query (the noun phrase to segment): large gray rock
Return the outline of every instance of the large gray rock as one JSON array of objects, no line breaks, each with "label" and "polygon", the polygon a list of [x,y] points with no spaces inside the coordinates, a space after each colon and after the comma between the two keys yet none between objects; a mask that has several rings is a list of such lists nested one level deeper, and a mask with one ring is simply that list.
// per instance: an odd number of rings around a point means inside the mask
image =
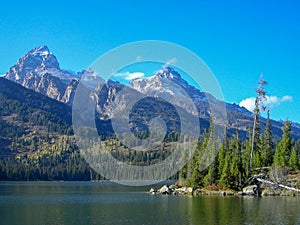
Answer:
[{"label": "large gray rock", "polygon": [[193,188],[192,187],[188,187],[186,190],[186,192],[190,194],[193,193]]},{"label": "large gray rock", "polygon": [[162,186],[158,191],[158,193],[163,194],[170,194],[170,190],[168,186],[166,185]]},{"label": "large gray rock", "polygon": [[151,188],[148,193],[152,195],[154,195],[156,192],[154,188]]},{"label": "large gray rock", "polygon": [[243,189],[243,193],[245,193],[247,195],[255,195],[260,196],[262,192],[261,188],[259,186],[255,185],[250,185],[252,186],[248,186],[244,188]]}]

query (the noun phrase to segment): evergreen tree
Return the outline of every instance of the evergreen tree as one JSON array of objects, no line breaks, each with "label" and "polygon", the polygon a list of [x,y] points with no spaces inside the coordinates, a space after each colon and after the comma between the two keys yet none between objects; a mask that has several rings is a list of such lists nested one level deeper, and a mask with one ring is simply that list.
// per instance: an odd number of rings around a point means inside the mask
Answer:
[{"label": "evergreen tree", "polygon": [[194,159],[194,164],[192,167],[192,173],[190,177],[187,177],[187,186],[198,187],[202,187],[203,185],[203,179],[205,175],[206,171],[204,171],[200,169],[201,167],[202,157],[206,147],[207,140],[204,140],[199,150],[198,149],[198,153]]},{"label": "evergreen tree", "polygon": [[187,177],[186,182],[185,182],[187,186],[198,187],[204,186],[203,185],[203,179],[205,175],[206,171],[200,170],[204,165],[201,165],[203,160],[203,156],[208,143],[208,139],[209,139],[205,132],[204,132],[202,140],[198,144],[192,159],[191,162],[190,166],[188,168]]},{"label": "evergreen tree", "polygon": [[206,149],[206,152],[208,152],[208,164],[211,163],[211,165],[209,166],[207,175],[204,178],[204,185],[210,185],[214,183],[218,180],[218,163],[217,152],[218,150],[216,145],[217,145],[216,135],[215,128],[213,123],[213,119],[214,118],[210,117],[209,137],[208,145]]},{"label": "evergreen tree", "polygon": [[277,145],[274,157],[274,165],[277,166],[287,166],[289,165],[289,161],[292,150],[291,128],[291,122],[287,120],[286,120],[282,129],[283,132],[281,141]]},{"label": "evergreen tree", "polygon": [[241,142],[240,142],[238,130],[236,130],[236,134],[233,137],[231,146],[233,155],[232,156],[231,173],[232,179],[231,188],[236,189],[237,189],[242,186],[243,174],[244,174],[242,165],[241,146]]},{"label": "evergreen tree", "polygon": [[273,148],[273,144],[271,127],[270,116],[270,115],[268,110],[268,115],[266,123],[265,131],[263,139],[262,159],[262,166],[269,166],[272,164],[273,160],[273,153],[274,155]]},{"label": "evergreen tree", "polygon": [[251,132],[249,129],[247,133],[247,137],[246,139],[242,144],[242,163],[244,170],[245,173],[248,178],[250,175],[250,163],[251,145]]},{"label": "evergreen tree", "polygon": [[227,151],[229,152],[226,152],[226,156],[225,157],[223,169],[221,175],[219,182],[219,186],[224,187],[230,187],[231,179],[230,163],[231,161],[231,152]]},{"label": "evergreen tree", "polygon": [[218,163],[218,178],[220,178],[222,173],[225,161],[226,153],[227,152],[229,148],[228,143],[227,130],[227,126],[225,129],[223,142],[218,153],[218,159],[217,157]]},{"label": "evergreen tree", "polygon": [[293,169],[297,169],[299,165],[298,166],[298,162],[297,153],[295,148],[293,148],[291,154],[289,161],[289,166]]},{"label": "evergreen tree", "polygon": [[262,167],[262,157],[260,153],[261,152],[256,151],[255,153],[254,151],[253,162],[253,166],[254,168],[258,168]]},{"label": "evergreen tree", "polygon": [[228,150],[229,149],[225,149],[225,147],[224,142],[220,147],[220,149],[218,155],[218,177],[220,178],[222,174],[223,169],[225,162],[226,153]]},{"label": "evergreen tree", "polygon": [[199,152],[198,150],[195,159],[195,165],[193,168],[193,172],[191,177],[187,183],[189,183],[193,186],[196,187],[200,187],[204,185],[209,185],[216,182],[218,178],[218,160],[215,159],[217,150],[215,130],[212,117],[210,119],[210,125],[207,136],[204,132],[204,136],[205,134],[203,141]]},{"label": "evergreen tree", "polygon": [[228,188],[237,189],[241,188],[244,178],[244,171],[242,161],[241,143],[239,138],[238,131],[237,129],[236,133],[230,141],[229,144],[229,150],[225,152],[225,155],[224,164],[219,182],[220,186]]}]

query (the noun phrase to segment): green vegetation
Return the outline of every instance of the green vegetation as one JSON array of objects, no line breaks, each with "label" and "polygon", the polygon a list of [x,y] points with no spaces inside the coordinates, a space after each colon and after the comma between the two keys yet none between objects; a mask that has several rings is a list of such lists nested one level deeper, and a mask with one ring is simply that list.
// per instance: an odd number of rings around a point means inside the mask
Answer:
[{"label": "green vegetation", "polygon": [[[205,151],[216,151],[207,147],[212,140],[209,138],[214,136],[213,123],[210,125],[209,134],[205,134],[199,144],[191,160],[179,173],[179,184],[198,188],[213,185],[217,185],[220,187],[236,190],[241,190],[247,180],[252,174],[250,171],[250,164],[249,164],[251,148],[251,139],[247,139],[243,141],[239,138],[238,130],[229,140],[225,135],[223,142],[220,144],[218,153],[215,161],[204,170],[200,169],[206,159],[203,157]],[[300,141],[295,142],[291,137],[291,122],[287,121],[282,129],[283,131],[282,139],[277,143],[273,142],[271,133],[268,125],[266,126],[265,133],[259,136],[260,150],[260,156],[258,153],[254,154],[253,161],[253,171],[259,171],[263,167],[271,167],[276,174],[283,170],[285,171],[289,168],[295,170],[300,169],[299,164],[300,160]]]},{"label": "green vegetation", "polygon": [[[210,121],[210,126],[208,134],[204,134],[198,145],[198,147],[190,162],[182,170],[179,174],[179,181],[180,185],[192,186],[197,188],[206,186],[215,185],[224,188],[239,190],[243,187],[248,179],[255,171],[259,171],[264,167],[271,167],[272,174],[270,175],[277,181],[283,181],[289,169],[295,170],[299,169],[300,150],[299,141],[295,142],[292,138],[291,122],[287,120],[282,128],[282,136],[279,142],[274,141],[272,136],[270,115],[268,110],[268,116],[264,132],[261,131],[260,120],[260,110],[265,110],[264,102],[266,93],[263,87],[268,83],[261,78],[257,90],[257,97],[255,101],[254,117],[252,130],[244,140],[240,139],[238,129],[235,134],[228,140],[227,129],[225,130],[225,134],[223,142],[219,143],[218,152],[216,159],[211,165],[205,164],[206,157],[210,155],[204,151],[216,152],[216,147],[219,141],[215,138],[215,133],[212,118]],[[203,162],[206,168],[203,171]]]},{"label": "green vegetation", "polygon": [[[81,155],[76,145],[71,125],[71,108],[64,104],[49,98],[11,82],[5,79],[1,78],[0,87],[0,141],[1,145],[0,158],[0,180],[98,180],[104,178],[93,171],[89,166]],[[175,132],[169,132],[163,144],[151,143],[146,137],[150,135],[146,131],[142,131],[136,134],[145,148],[151,147],[154,151],[143,151],[139,149],[128,149],[113,136],[106,138],[104,143],[107,150],[117,159],[135,165],[147,165],[156,163],[168,157],[172,153],[171,144],[178,139],[179,134]],[[96,121],[99,131],[107,131],[110,129],[106,122]],[[128,143],[135,141],[137,138],[123,137]],[[99,133],[104,139],[105,135],[100,132]]]},{"label": "green vegetation", "polygon": [[[71,111],[70,107],[1,78],[0,87],[0,141],[1,145],[0,158],[0,180],[99,180],[104,178],[91,169],[81,155],[75,143],[71,123]],[[242,188],[254,170],[264,167],[272,167],[276,176],[284,176],[286,168],[299,169],[300,142],[292,139],[291,122],[286,121],[283,130],[281,141],[274,140],[271,128],[271,121],[269,115],[265,126],[254,130],[259,131],[254,135],[256,148],[252,151],[252,132],[248,131],[247,139],[238,130],[229,132],[225,127],[225,135],[221,142],[217,137],[212,117],[207,131],[202,127],[204,131],[199,139],[195,152],[191,156],[187,151],[185,156],[192,159],[176,174],[172,178],[178,179],[180,184],[195,187],[201,187],[213,185],[238,190]],[[150,165],[165,159],[172,153],[174,144],[179,138],[178,125],[173,119],[163,143],[149,142],[149,132],[134,124],[135,136],[124,135],[122,139],[126,140],[125,144],[120,142],[115,135],[108,136],[100,132],[106,150],[117,159],[126,163],[139,166]],[[144,111],[139,112],[138,107],[132,114],[132,120],[136,122],[140,120],[153,118],[153,114],[143,115]],[[109,123],[98,120],[96,123],[102,132],[110,129]],[[176,118],[175,110],[168,110],[168,105],[161,100],[162,109]],[[147,99],[142,107],[147,107],[153,103],[153,99]],[[251,151],[253,154],[253,170],[251,166]],[[152,151],[145,151],[138,146],[143,146]],[[126,148],[133,143],[135,148]]]}]

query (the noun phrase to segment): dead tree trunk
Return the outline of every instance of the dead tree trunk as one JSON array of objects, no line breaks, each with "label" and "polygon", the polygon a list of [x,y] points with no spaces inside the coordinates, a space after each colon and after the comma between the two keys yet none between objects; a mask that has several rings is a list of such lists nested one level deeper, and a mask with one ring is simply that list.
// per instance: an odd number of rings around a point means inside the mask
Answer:
[{"label": "dead tree trunk", "polygon": [[276,186],[277,187],[279,187],[293,191],[300,192],[300,190],[298,189],[287,186],[273,182],[259,178],[256,178],[258,181],[264,183]]}]

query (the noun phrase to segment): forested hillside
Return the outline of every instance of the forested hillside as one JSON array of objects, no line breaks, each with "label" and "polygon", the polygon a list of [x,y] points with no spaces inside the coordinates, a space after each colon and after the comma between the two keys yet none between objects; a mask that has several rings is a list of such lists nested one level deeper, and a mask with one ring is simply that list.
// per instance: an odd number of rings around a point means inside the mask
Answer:
[{"label": "forested hillside", "polygon": [[[92,170],[81,156],[75,142],[71,124],[71,108],[67,105],[25,88],[6,79],[0,78],[0,141],[1,145],[0,154],[0,180],[92,180],[105,179]],[[237,130],[226,134],[220,146],[214,145],[215,139],[214,128],[212,118],[209,129],[205,132],[207,126],[202,127],[202,133],[196,150],[188,164],[183,167],[181,171],[172,178],[179,178],[180,183],[188,186],[199,187],[214,185],[237,190],[243,187],[252,172],[249,167],[251,150],[251,132],[250,129],[246,138]],[[276,179],[282,179],[289,170],[298,170],[300,163],[300,141],[292,139],[291,123],[286,121],[282,130],[283,135],[279,140],[273,137],[271,120],[267,119],[265,128],[258,130],[253,157],[253,170],[258,172],[260,168],[269,167],[278,175]],[[153,164],[163,160],[171,154],[170,143],[174,142],[179,134],[176,129],[169,133],[162,143],[158,145],[150,151],[140,151],[139,148],[129,149],[112,135],[108,121],[95,120],[100,134],[103,138],[107,150],[116,158],[127,163],[140,166]],[[215,162],[204,170],[198,170],[205,162],[203,156],[206,150],[218,153]],[[137,130],[142,143],[153,147],[153,143],[147,143],[148,130]],[[137,110],[132,114],[132,118],[136,122],[148,116]],[[148,110],[150,114],[154,108]],[[176,123],[171,126],[176,128]],[[125,139],[130,142],[130,137]]]},{"label": "forested hillside", "polygon": [[71,109],[66,105],[30,90],[3,78],[0,78],[0,141],[1,145],[0,156],[0,180],[89,180],[95,176],[86,163],[80,156],[72,134],[71,119]]}]

